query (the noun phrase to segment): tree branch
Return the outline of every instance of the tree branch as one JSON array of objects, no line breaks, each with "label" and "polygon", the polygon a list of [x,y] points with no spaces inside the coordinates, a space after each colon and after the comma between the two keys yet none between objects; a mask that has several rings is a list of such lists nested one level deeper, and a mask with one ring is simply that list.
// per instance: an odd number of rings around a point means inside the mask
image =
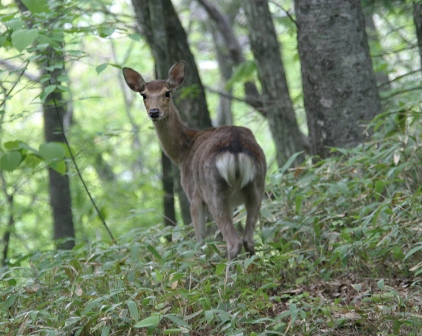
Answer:
[{"label": "tree branch", "polygon": [[[22,68],[11,63],[6,60],[2,59],[0,59],[0,65],[12,72],[21,72],[22,70]],[[26,66],[23,71],[21,76],[26,77],[28,80],[36,82],[39,82],[40,78],[40,76],[38,75],[32,74],[28,72]]]},{"label": "tree branch", "polygon": [[[245,61],[241,47],[233,30],[232,27],[227,19],[215,5],[207,0],[197,0],[200,5],[204,8],[211,19],[216,23],[218,31],[219,31],[226,43],[234,64],[237,65]],[[266,112],[260,95],[256,86],[253,82],[248,81],[244,83],[244,90],[247,97],[244,101],[264,116],[266,116]]]}]

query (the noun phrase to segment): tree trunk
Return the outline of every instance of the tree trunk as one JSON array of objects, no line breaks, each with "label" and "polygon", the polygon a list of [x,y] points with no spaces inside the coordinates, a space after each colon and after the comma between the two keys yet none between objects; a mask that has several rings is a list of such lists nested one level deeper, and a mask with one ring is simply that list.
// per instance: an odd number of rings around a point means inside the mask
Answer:
[{"label": "tree trunk", "polygon": [[368,36],[368,40],[370,51],[372,55],[372,60],[374,68],[376,81],[379,88],[384,91],[391,89],[388,75],[387,62],[381,53],[383,52],[379,35],[373,18],[374,12],[374,5],[368,5],[364,8],[364,12],[366,31]]},{"label": "tree trunk", "polygon": [[[72,212],[72,205],[69,176],[66,174],[62,175],[49,167],[48,171],[49,179],[49,184],[50,204],[52,208],[53,216],[53,224],[54,238],[57,242],[57,248],[62,249],[72,249],[75,244],[75,236]],[[63,125],[63,121],[66,110],[65,102],[62,93],[57,89],[48,95],[43,104],[44,130],[45,142],[57,142],[64,143]],[[58,78],[62,73],[62,69],[53,67],[56,64],[64,64],[64,58],[62,53],[49,47],[46,52],[45,59],[40,65],[42,74],[50,77],[50,81],[44,81],[42,84],[44,90],[50,85],[56,85],[60,84]],[[51,71],[46,69],[51,67],[55,69]],[[63,242],[59,241],[64,239],[69,239]]]},{"label": "tree trunk", "polygon": [[418,47],[420,58],[420,66],[422,70],[422,2],[420,1],[413,1],[413,15],[416,34],[417,39],[418,43]]},{"label": "tree trunk", "polygon": [[[243,6],[248,22],[251,47],[258,69],[258,73],[262,87],[263,98],[270,129],[274,140],[277,152],[277,161],[280,168],[293,154],[304,150],[304,143],[302,134],[299,129],[288,88],[281,56],[280,48],[268,4],[267,0],[251,0],[243,2]],[[295,162],[297,164],[301,163],[304,159],[304,154],[298,156]]]},{"label": "tree trunk", "polygon": [[215,28],[213,24],[209,24],[211,30],[218,63],[218,67],[220,72],[221,77],[221,81],[218,85],[221,91],[225,92],[228,95],[220,95],[217,110],[217,116],[214,122],[214,126],[228,125],[232,125],[233,121],[231,109],[232,105],[231,90],[227,91],[225,89],[226,83],[230,78],[232,74],[233,64],[228,54],[226,46],[219,31]]},{"label": "tree trunk", "polygon": [[[50,168],[48,169],[50,205],[52,209],[53,219],[53,237],[56,242],[57,249],[72,249],[75,244],[75,235],[72,212],[72,201],[71,197],[69,176],[66,174],[62,175]],[[67,111],[66,104],[63,98],[62,92],[57,88],[44,99],[43,106],[44,136],[46,142],[57,142],[64,143],[64,117]],[[62,50],[63,46],[60,40],[54,48],[48,47],[42,57],[36,59],[41,72],[41,77],[50,79],[42,82],[42,86],[43,92],[49,85],[60,85],[59,77],[63,76],[65,60]],[[27,9],[21,0],[15,0],[20,11],[24,13]],[[44,31],[49,32],[52,28],[50,27]],[[57,23],[52,21],[51,26]]]},{"label": "tree trunk", "polygon": [[311,144],[311,154],[323,157],[328,156],[329,152],[328,146],[332,146],[345,148],[352,147],[364,141],[367,137],[364,131],[364,124],[372,119],[380,112],[381,108],[375,77],[371,61],[365,28],[364,17],[361,9],[359,0],[295,0],[295,8],[297,19],[298,33],[297,37],[301,67],[302,81],[304,96],[304,103],[307,114],[308,126]]},{"label": "tree trunk", "polygon": [[[166,29],[162,23],[165,22],[164,14],[163,1],[161,0],[149,0],[150,17],[151,27],[154,27],[152,34],[155,46],[153,52],[156,63],[156,78],[166,79],[168,71],[170,67]],[[162,177],[162,181],[164,194],[163,198],[164,222],[166,226],[173,226],[177,222],[176,217],[174,199],[174,189],[172,164],[169,158],[161,151]],[[166,238],[171,241],[171,236]]]}]

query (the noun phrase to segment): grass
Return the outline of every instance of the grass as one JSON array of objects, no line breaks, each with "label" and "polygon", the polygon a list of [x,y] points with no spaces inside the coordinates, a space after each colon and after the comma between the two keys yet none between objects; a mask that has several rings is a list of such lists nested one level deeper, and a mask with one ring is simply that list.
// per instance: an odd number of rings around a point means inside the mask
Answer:
[{"label": "grass", "polygon": [[[258,255],[251,258],[242,256],[228,265],[224,255],[224,243],[209,241],[204,247],[194,243],[191,228],[154,228],[147,231],[135,230],[118,239],[118,246],[101,241],[78,245],[73,251],[36,252],[13,260],[0,276],[0,334],[9,335],[321,335],[419,335],[422,331],[421,261],[422,169],[422,120],[418,113],[410,117],[406,129],[394,128],[395,115],[383,115],[375,124],[376,132],[370,142],[349,150],[336,150],[336,155],[313,164],[308,163],[296,169],[282,168],[278,174],[270,176],[267,190],[268,196],[261,210],[261,227],[256,236]],[[241,208],[236,218],[240,221],[246,216]],[[174,238],[170,243],[162,238],[169,234]]]}]

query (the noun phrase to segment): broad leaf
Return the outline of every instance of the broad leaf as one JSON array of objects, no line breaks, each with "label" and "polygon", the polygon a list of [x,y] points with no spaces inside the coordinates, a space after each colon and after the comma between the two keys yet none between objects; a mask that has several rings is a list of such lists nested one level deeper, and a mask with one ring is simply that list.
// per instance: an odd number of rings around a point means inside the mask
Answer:
[{"label": "broad leaf", "polygon": [[58,161],[64,159],[66,151],[65,150],[62,144],[53,142],[48,142],[50,143],[45,143],[40,145],[39,152],[41,156],[45,161],[49,162],[54,161]]},{"label": "broad leaf", "polygon": [[20,163],[22,160],[22,155],[17,151],[11,151],[13,152],[8,152],[3,155],[0,161],[0,166],[3,170],[8,171],[12,171],[17,168]]},{"label": "broad leaf", "polygon": [[160,316],[158,315],[153,315],[149,317],[142,320],[134,325],[135,328],[141,328],[150,327],[154,326],[154,327],[158,326],[158,325],[160,321]]},{"label": "broad leaf", "polygon": [[21,0],[31,13],[35,14],[36,13],[49,12],[48,1],[49,0]]},{"label": "broad leaf", "polygon": [[126,302],[129,309],[130,316],[136,321],[139,319],[139,313],[137,305],[134,301],[130,300],[129,300]]},{"label": "broad leaf", "polygon": [[21,29],[13,32],[11,36],[12,40],[12,44],[14,48],[21,52],[30,45],[31,45],[38,36],[38,30],[35,28],[31,29]]}]

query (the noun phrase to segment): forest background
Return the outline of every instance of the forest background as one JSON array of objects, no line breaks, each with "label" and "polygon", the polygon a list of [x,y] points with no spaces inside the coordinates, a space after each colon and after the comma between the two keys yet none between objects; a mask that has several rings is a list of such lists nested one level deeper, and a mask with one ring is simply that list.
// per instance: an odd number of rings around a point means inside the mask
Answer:
[{"label": "forest background", "polygon": [[[2,327],[8,334],[219,334],[245,335],[260,334],[343,334],[418,335],[421,329],[420,290],[421,149],[422,121],[420,106],[422,34],[421,1],[370,0],[290,1],[89,1],[18,0],[1,2],[0,71],[2,99],[0,113],[0,203]],[[241,257],[227,266],[223,245],[213,234],[204,249],[194,243],[186,199],[180,187],[176,170],[162,154],[152,126],[145,113],[141,98],[126,89],[120,69],[129,65],[148,79],[165,78],[171,65],[182,58],[188,63],[188,79],[175,100],[187,124],[198,129],[230,123],[250,127],[267,155],[267,191],[256,236],[259,254],[252,258]],[[244,220],[244,209],[239,208],[235,217],[237,224]]]}]

